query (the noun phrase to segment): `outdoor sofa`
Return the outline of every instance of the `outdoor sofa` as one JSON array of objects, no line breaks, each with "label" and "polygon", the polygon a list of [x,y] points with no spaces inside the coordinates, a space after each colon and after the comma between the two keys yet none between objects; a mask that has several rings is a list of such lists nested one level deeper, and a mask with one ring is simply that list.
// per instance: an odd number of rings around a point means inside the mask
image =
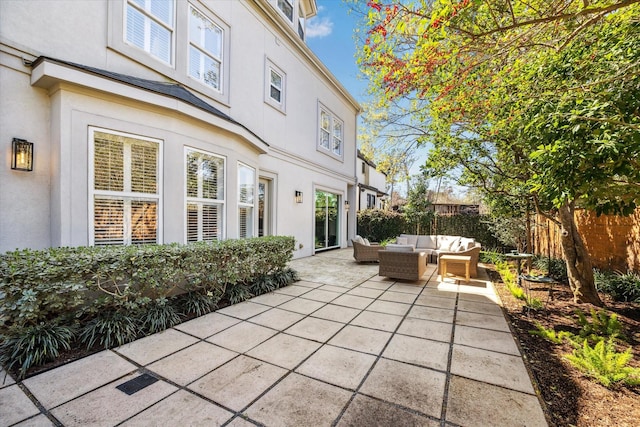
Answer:
[{"label": "outdoor sofa", "polygon": [[[472,238],[466,238],[461,236],[441,235],[416,235],[402,234],[396,238],[396,244],[387,244],[386,251],[404,251],[425,252],[431,260],[438,260],[441,255],[451,255],[470,256],[470,277],[477,277],[477,266],[481,249],[481,244]],[[447,272],[452,274],[465,276],[465,266],[461,263],[450,263],[447,267]]]},{"label": "outdoor sofa", "polygon": [[356,235],[354,239],[351,240],[353,245],[353,255],[354,259],[358,262],[375,262],[379,261],[378,255],[378,251],[383,248],[377,243],[372,243],[358,235]]}]

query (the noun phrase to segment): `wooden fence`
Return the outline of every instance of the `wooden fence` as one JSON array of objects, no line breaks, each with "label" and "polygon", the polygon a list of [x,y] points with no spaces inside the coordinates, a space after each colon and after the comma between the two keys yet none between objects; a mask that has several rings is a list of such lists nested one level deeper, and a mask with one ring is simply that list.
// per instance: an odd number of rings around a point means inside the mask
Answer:
[{"label": "wooden fence", "polygon": [[[575,216],[577,227],[584,240],[592,259],[594,267],[604,270],[611,270],[623,272],[632,271],[640,272],[640,208],[638,208],[633,215],[627,217],[602,215],[598,218],[594,212],[583,210],[576,211]],[[560,240],[560,227],[542,216],[537,216],[533,231],[533,245],[534,253],[555,258],[563,258]]]}]

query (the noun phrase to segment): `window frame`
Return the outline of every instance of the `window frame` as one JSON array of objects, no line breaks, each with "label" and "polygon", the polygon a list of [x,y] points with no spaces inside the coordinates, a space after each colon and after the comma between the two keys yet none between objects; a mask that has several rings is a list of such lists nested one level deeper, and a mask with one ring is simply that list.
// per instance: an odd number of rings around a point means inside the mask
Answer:
[{"label": "window frame", "polygon": [[[222,92],[226,78],[224,71],[225,55],[225,30],[206,14],[190,2],[188,2],[187,33],[187,48],[186,75],[190,78],[214,91]],[[191,37],[191,19],[192,11],[195,11],[212,24],[216,28],[220,30],[220,56],[216,57],[214,53],[208,51],[205,47],[198,43],[192,42]],[[218,86],[217,88],[207,83],[204,78],[197,78],[191,75],[190,71],[191,59],[191,49],[192,45],[201,55],[208,57],[219,64]]]},{"label": "window frame", "polygon": [[[296,0],[274,0],[276,8],[281,15],[286,18],[287,21],[292,24],[295,22],[296,18]],[[284,2],[288,4],[291,8],[291,17],[289,17],[281,7],[279,2]]]},{"label": "window frame", "polygon": [[[117,199],[120,198],[131,201],[146,200],[155,200],[157,208],[156,215],[156,244],[163,244],[163,169],[164,165],[163,160],[163,140],[129,132],[119,131],[93,126],[88,126],[88,188],[89,192],[88,203],[88,212],[89,246],[96,246],[95,237],[95,201],[96,195],[100,197]],[[156,185],[156,194],[127,191],[95,190],[95,133],[98,132],[135,139],[146,142],[157,144]],[[123,245],[131,245],[131,223],[123,225]],[[123,181],[125,181],[127,164],[123,164]],[[129,162],[129,170],[132,166]]]},{"label": "window frame", "polygon": [[[277,66],[267,57],[265,60],[265,103],[286,114],[287,79],[286,73],[281,68]],[[271,96],[271,73],[273,72],[280,76],[282,84],[280,90],[281,99],[280,103]]]},{"label": "window frame", "polygon": [[[124,43],[134,49],[138,50],[168,66],[174,67],[176,60],[176,40],[177,4],[176,0],[171,1],[172,9],[172,23],[166,23],[153,14],[148,6],[153,0],[145,0],[145,8],[141,7],[132,0],[124,0],[123,3],[123,25],[122,38]],[[151,49],[147,50],[146,45],[151,42],[147,37],[148,28],[146,23],[151,21],[155,22],[170,32],[169,60],[168,62],[152,53]],[[129,6],[141,13],[145,18],[145,47],[142,48],[132,43],[127,40],[127,34],[128,8]]]},{"label": "window frame", "polygon": [[[237,210],[238,227],[237,231],[238,238],[250,238],[255,237],[257,233],[256,226],[256,211],[257,189],[257,168],[251,166],[242,162],[237,162]],[[248,169],[253,172],[252,193],[252,199],[251,203],[241,201],[241,186],[243,183],[241,177],[241,169],[244,168]],[[250,208],[251,216],[250,220],[251,228],[251,233],[247,236],[242,236],[241,230],[240,211],[241,208]]]},{"label": "window frame", "polygon": [[[318,101],[318,114],[317,118],[318,122],[317,127],[318,128],[317,135],[317,151],[321,152],[334,158],[339,160],[344,161],[344,121],[337,116],[328,108]],[[339,124],[341,129],[340,146],[340,152],[336,153],[334,149],[334,141],[335,137],[334,132],[335,128],[335,124]],[[329,140],[328,142],[330,146],[326,147],[322,145],[323,138],[323,132],[328,133]],[[328,129],[323,129],[323,114],[328,115]]]},{"label": "window frame", "polygon": [[[192,147],[184,146],[184,153],[183,162],[184,170],[184,242],[189,244],[188,209],[188,205],[196,203],[202,206],[219,206],[222,217],[219,236],[219,241],[226,239],[226,207],[227,185],[227,160],[225,156]],[[222,190],[223,198],[214,199],[199,197],[193,197],[188,195],[188,169],[187,164],[189,153],[198,153],[202,155],[214,157],[221,159],[223,168],[223,181]],[[200,238],[202,233],[203,224],[198,221],[198,239],[195,241],[204,241]],[[214,240],[205,240],[209,242]]]}]

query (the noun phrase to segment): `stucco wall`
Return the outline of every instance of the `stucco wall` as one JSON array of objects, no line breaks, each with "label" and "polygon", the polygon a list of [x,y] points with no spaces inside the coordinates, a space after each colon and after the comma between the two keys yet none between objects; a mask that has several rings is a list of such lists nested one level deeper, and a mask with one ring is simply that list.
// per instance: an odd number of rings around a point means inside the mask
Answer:
[{"label": "stucco wall", "polygon": [[[585,242],[595,268],[606,270],[612,270],[624,272],[630,270],[640,272],[640,207],[633,215],[626,217],[603,215],[599,217],[593,212],[582,210],[576,212],[575,217],[578,229]],[[562,258],[562,252],[560,240],[560,228],[542,216],[537,216],[537,225],[534,229],[534,242],[535,252],[546,256],[549,248],[552,257]]]}]

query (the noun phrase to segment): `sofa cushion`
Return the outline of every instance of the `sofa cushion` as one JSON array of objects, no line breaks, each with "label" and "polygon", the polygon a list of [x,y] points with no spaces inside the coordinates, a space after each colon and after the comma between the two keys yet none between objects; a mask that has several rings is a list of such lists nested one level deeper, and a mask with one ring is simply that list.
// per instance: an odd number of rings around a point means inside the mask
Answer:
[{"label": "sofa cushion", "polygon": [[408,239],[405,237],[397,237],[396,240],[396,244],[405,245],[409,244],[408,243]]},{"label": "sofa cushion", "polygon": [[367,238],[363,238],[364,243],[366,246],[370,246],[370,242]]},{"label": "sofa cushion", "polygon": [[464,238],[464,237],[460,239],[460,246],[465,248],[461,250],[467,250],[473,248],[475,245],[475,240],[472,238]]},{"label": "sofa cushion", "polygon": [[400,237],[406,237],[407,239],[407,244],[412,245],[415,247],[417,244],[418,235],[412,235],[404,234],[400,234]]},{"label": "sofa cushion", "polygon": [[414,247],[413,245],[403,244],[388,244],[386,245],[386,249],[387,251],[396,252],[414,252]]},{"label": "sofa cushion", "polygon": [[436,237],[432,235],[419,235],[417,239],[416,247],[422,249],[435,249],[436,247]]},{"label": "sofa cushion", "polygon": [[353,240],[355,242],[362,244],[364,244],[364,240],[360,235],[356,235]]}]

